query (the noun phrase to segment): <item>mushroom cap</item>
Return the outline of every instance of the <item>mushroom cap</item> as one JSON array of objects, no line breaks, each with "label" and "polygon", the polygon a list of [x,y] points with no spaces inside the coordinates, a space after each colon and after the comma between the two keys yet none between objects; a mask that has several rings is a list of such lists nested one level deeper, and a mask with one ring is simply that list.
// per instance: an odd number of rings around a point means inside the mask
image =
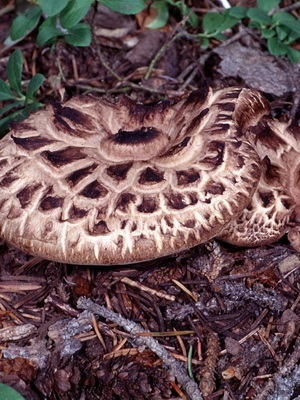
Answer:
[{"label": "mushroom cap", "polygon": [[59,262],[102,265],[125,264],[153,259],[183,250],[204,242],[219,234],[230,221],[238,217],[248,204],[258,184],[261,172],[260,159],[252,145],[244,138],[243,131],[254,125],[269,110],[268,102],[256,91],[231,87],[214,93],[207,89],[194,92],[174,104],[162,103],[152,106],[137,104],[125,98],[114,102],[105,99],[86,96],[74,98],[62,105],[51,106],[33,114],[25,121],[15,125],[10,132],[0,143],[0,236],[10,243],[28,253]]},{"label": "mushroom cap", "polygon": [[296,250],[300,251],[300,178],[300,127],[298,122],[294,121],[283,123],[264,117],[258,124],[250,128],[245,134],[249,141],[255,148],[262,161],[262,175],[257,188],[249,204],[238,218],[231,221],[218,237],[225,242],[241,246],[252,246],[269,244],[279,239],[288,231],[290,240]]}]

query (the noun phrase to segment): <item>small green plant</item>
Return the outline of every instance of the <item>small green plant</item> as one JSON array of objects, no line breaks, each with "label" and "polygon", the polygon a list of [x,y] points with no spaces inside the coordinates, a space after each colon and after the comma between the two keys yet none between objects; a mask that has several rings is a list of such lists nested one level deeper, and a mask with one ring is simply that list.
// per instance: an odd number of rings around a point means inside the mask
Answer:
[{"label": "small green plant", "polygon": [[[22,74],[23,62],[21,50],[15,50],[10,57],[7,66],[7,71],[8,83],[1,79],[0,80],[0,101],[8,101],[9,103],[1,108],[0,113],[0,133],[3,133],[8,130],[9,123],[12,121],[19,121],[23,120],[29,116],[30,112],[34,111],[43,106],[35,97],[37,91],[40,87],[45,79],[42,74],[37,74],[32,77],[28,84],[24,94],[22,90]],[[12,110],[17,110],[10,113],[8,113]]]},{"label": "small green plant", "polygon": [[[26,11],[15,18],[12,24],[9,37],[7,43],[21,40],[31,32],[39,25],[37,39],[37,44],[41,47],[45,45],[54,43],[57,39],[62,38],[69,44],[75,46],[89,46],[91,42],[91,29],[88,24],[80,22],[85,16],[94,2],[94,0],[62,0],[58,1],[40,0],[34,0],[35,4],[26,10]],[[135,14],[146,7],[146,0],[133,0],[129,1],[117,0],[96,0],[115,11],[126,14]],[[42,17],[44,17],[44,21],[40,24]]]},{"label": "small green plant", "polygon": [[159,29],[166,25],[168,21],[169,17],[169,6],[173,6],[177,8],[180,12],[183,18],[187,18],[187,22],[191,25],[192,28],[197,28],[199,21],[199,19],[195,12],[194,12],[186,5],[184,1],[180,0],[175,1],[173,0],[157,0],[152,3],[150,7],[156,14],[156,16],[151,23],[147,25],[148,28],[155,29]]},{"label": "small green plant", "polygon": [[280,4],[280,0],[270,0],[266,1],[262,0],[257,0],[258,8],[250,8],[247,12],[247,16],[251,21],[249,25],[252,28],[256,28],[261,30],[262,35],[267,41],[268,49],[271,54],[275,56],[279,56],[286,55],[291,62],[296,62],[300,61],[300,52],[290,46],[300,37],[300,21],[295,18],[290,14],[284,11],[278,11],[272,14],[271,11]]},{"label": "small green plant", "polygon": [[287,56],[291,62],[298,62],[300,59],[300,52],[291,46],[300,36],[300,21],[295,18],[290,14],[284,11],[273,12],[279,4],[281,0],[257,0],[257,7],[253,7],[248,9],[236,6],[229,9],[220,14],[214,13],[207,13],[203,19],[203,26],[204,30],[202,44],[203,47],[207,47],[209,43],[208,39],[213,37],[222,40],[227,40],[223,33],[225,30],[232,27],[246,17],[249,19],[249,27],[260,30],[262,37],[266,39],[269,52],[275,56]]},{"label": "small green plant", "polygon": [[[197,33],[192,36],[200,40],[202,48],[207,48],[212,38],[222,41],[227,39],[223,32],[233,27],[244,19],[249,19],[249,27],[261,31],[261,35],[267,42],[267,46],[270,53],[275,56],[287,56],[291,62],[296,62],[300,61],[300,52],[291,46],[296,40],[300,38],[300,21],[295,18],[290,14],[284,11],[274,11],[280,5],[280,0],[257,0],[257,7],[247,8],[240,6],[232,7],[221,13],[213,12],[206,13],[202,19],[203,33]],[[151,6],[156,12],[156,17],[147,27],[156,29],[162,27],[167,23],[169,16],[169,5],[175,6],[179,8],[183,17],[188,16],[188,21],[193,28],[197,28],[198,20],[197,15],[185,5],[184,1],[163,0],[159,0],[154,2]]]},{"label": "small green plant", "polygon": [[206,48],[208,47],[212,38],[222,41],[224,41],[227,39],[223,32],[233,27],[240,22],[240,20],[247,16],[246,15],[247,10],[243,7],[236,6],[226,10],[224,12],[220,13],[209,12],[205,14],[202,21],[203,27],[203,34],[196,35],[201,41],[201,47]]},{"label": "small green plant", "polygon": [[0,383],[0,399],[3,400],[25,400],[23,396],[16,391],[16,390],[9,386],[5,384]]},{"label": "small green plant", "polygon": [[211,13],[207,13],[203,19],[204,34],[206,37],[201,45],[208,46],[206,39],[209,37],[214,37],[221,40],[226,40],[222,32],[238,23],[241,19],[246,18],[250,19],[249,27],[260,30],[262,37],[266,39],[269,52],[275,56],[287,56],[291,62],[296,62],[300,61],[300,52],[291,46],[296,40],[300,38],[300,22],[290,14],[284,11],[274,11],[279,4],[281,0],[257,0],[257,7],[246,8],[242,7],[233,7],[220,14]]}]

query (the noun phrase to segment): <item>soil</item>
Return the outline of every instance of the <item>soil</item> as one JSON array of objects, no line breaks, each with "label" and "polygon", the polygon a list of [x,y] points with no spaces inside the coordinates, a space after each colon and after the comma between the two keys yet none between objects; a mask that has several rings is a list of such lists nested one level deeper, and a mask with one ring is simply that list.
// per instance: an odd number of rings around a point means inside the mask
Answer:
[{"label": "soil", "polygon": [[[300,318],[299,289],[300,257],[284,237],[280,242],[259,248],[243,249],[212,241],[183,253],[138,265],[114,267],[95,267],[59,264],[29,256],[0,241],[0,382],[10,384],[27,399],[75,400],[94,399],[153,399],[294,399],[300,396],[299,374],[300,352],[299,322]],[[135,100],[148,104],[166,99],[175,100],[207,83],[215,89],[236,85],[262,90],[270,101],[273,116],[282,120],[300,117],[300,63],[293,65],[284,59],[276,59],[269,54],[260,33],[237,27],[227,32],[228,41],[221,43],[213,39],[208,50],[202,50],[197,41],[184,35],[173,40],[179,29],[194,30],[187,26],[175,8],[171,8],[169,23],[160,30],[147,29],[144,23],[148,10],[136,16],[120,15],[98,5],[91,9],[86,19],[93,28],[93,40],[89,47],[74,47],[62,42],[41,49],[36,46],[36,31],[11,47],[0,46],[0,78],[6,79],[6,67],[9,56],[16,48],[21,49],[24,59],[24,83],[36,72],[44,74],[46,79],[38,95],[40,102],[64,101],[75,95],[86,93],[116,97],[126,94]],[[1,7],[10,6],[0,19],[0,43],[8,36],[11,23],[18,12],[19,3],[1,0]],[[200,16],[216,7],[210,0],[186,1]],[[282,7],[292,6],[293,0],[283,0]],[[127,320],[119,321],[112,312],[118,313]],[[299,19],[299,8],[290,11]],[[231,5],[251,2],[233,1]],[[93,303],[84,303],[82,295]],[[103,314],[103,308],[112,314]]]}]

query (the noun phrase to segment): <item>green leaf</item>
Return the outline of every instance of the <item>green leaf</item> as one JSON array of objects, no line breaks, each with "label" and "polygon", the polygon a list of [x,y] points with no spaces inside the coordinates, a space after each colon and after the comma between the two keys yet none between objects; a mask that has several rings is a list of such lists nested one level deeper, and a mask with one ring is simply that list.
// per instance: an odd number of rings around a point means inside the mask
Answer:
[{"label": "green leaf", "polygon": [[285,27],[300,35],[300,21],[295,18],[291,15],[285,12],[277,12],[272,16],[272,20],[276,23],[276,22],[284,27]]},{"label": "green leaf", "polygon": [[280,11],[273,14],[272,17],[273,22],[277,22],[283,25],[285,25],[289,27],[289,24],[295,22],[296,20],[292,15],[286,12]]},{"label": "green leaf", "polygon": [[284,41],[288,36],[290,32],[290,30],[288,28],[280,26],[276,26],[276,31],[278,38],[280,41]]},{"label": "green leaf", "polygon": [[12,103],[10,103],[6,105],[0,109],[0,117],[5,114],[9,111],[14,108],[17,108],[24,107],[24,101],[16,101]]},{"label": "green leaf", "polygon": [[276,30],[265,28],[261,30],[262,36],[266,39],[270,38],[274,36],[275,36],[276,32],[274,31]]},{"label": "green leaf", "polygon": [[11,100],[15,98],[14,94],[12,93],[8,84],[1,79],[0,80],[0,99],[1,101],[6,100]]},{"label": "green leaf", "polygon": [[29,7],[26,11],[15,18],[12,23],[10,32],[10,36],[13,41],[18,40],[23,38],[29,34],[37,25],[39,22],[42,12],[41,8],[37,7]]},{"label": "green leaf", "polygon": [[247,12],[247,16],[253,21],[263,25],[271,25],[272,23],[272,19],[268,16],[266,12],[260,9],[256,8],[249,8]]},{"label": "green leaf", "polygon": [[61,25],[65,28],[69,29],[72,28],[80,22],[84,17],[87,13],[91,6],[94,0],[84,0],[86,1],[78,0],[69,0],[68,4],[60,14],[60,19]]},{"label": "green leaf", "polygon": [[249,27],[253,29],[261,29],[261,25],[257,22],[251,21],[249,23]]},{"label": "green leaf", "polygon": [[[27,118],[28,118],[29,115],[27,113],[25,116],[25,112],[17,111],[3,118],[1,118],[0,123],[0,133],[2,136],[4,132],[5,134],[9,129],[9,124],[12,122],[19,122]],[[6,397],[7,400],[17,399],[15,398],[15,397]],[[17,398],[19,400],[24,399],[22,396],[21,398]],[[1,400],[3,399],[1,396]],[[1,391],[0,393],[1,395]]]},{"label": "green leaf", "polygon": [[192,9],[188,6],[187,6],[183,0],[176,1],[170,0],[165,0],[165,3],[177,7],[183,17],[186,18],[187,16],[187,21],[193,28],[197,28],[199,23],[199,19],[196,13],[192,11]]},{"label": "green leaf", "polygon": [[68,3],[68,0],[38,0],[38,4],[39,4],[43,11],[48,17],[52,17],[56,15],[66,7]]},{"label": "green leaf", "polygon": [[16,390],[9,386],[4,384],[0,383],[0,396],[1,400],[25,400],[23,396],[16,391]]},{"label": "green leaf", "polygon": [[205,38],[204,37],[201,41],[200,47],[205,50],[206,49],[208,48],[210,43],[209,40],[210,39]]},{"label": "green leaf", "polygon": [[213,37],[218,40],[220,41],[224,41],[227,40],[227,37],[221,33],[216,33]]},{"label": "green leaf", "polygon": [[218,13],[213,12],[209,12],[205,14],[202,21],[205,34],[207,34],[220,31],[219,28],[224,21],[225,19],[223,15]]},{"label": "green leaf", "polygon": [[60,36],[63,36],[68,32],[64,33],[60,30],[56,28],[56,17],[51,17],[53,18],[48,18],[43,22],[39,28],[39,31],[37,37],[37,44],[40,48],[41,47],[54,41],[54,39]]},{"label": "green leaf", "polygon": [[0,138],[2,138],[9,130],[9,126],[10,116],[7,116],[7,117],[0,119]]},{"label": "green leaf", "polygon": [[[187,21],[192,27],[197,28],[199,21],[199,19],[197,15],[192,11],[190,7],[186,5],[184,1],[178,1],[173,4],[180,10],[180,11],[183,17],[188,17]],[[169,3],[172,4],[172,2]]]},{"label": "green leaf", "polygon": [[167,4],[164,0],[158,0],[160,1],[155,1],[150,7],[151,11],[153,9],[156,14],[156,18],[150,23],[146,26],[147,28],[154,29],[159,29],[166,25],[167,22],[169,17],[169,10]]},{"label": "green leaf", "polygon": [[24,109],[28,115],[33,112],[37,110],[42,107],[44,107],[44,104],[41,103],[36,100],[30,102],[29,101],[26,105],[25,109]]},{"label": "green leaf", "polygon": [[240,6],[236,6],[228,9],[228,14],[233,17],[239,19],[245,18],[247,15],[247,9],[244,7]]},{"label": "green leaf", "polygon": [[38,73],[32,77],[27,87],[26,92],[26,98],[29,99],[33,99],[35,94],[40,87],[43,83],[45,79],[44,75]]},{"label": "green leaf", "polygon": [[191,12],[191,13],[188,18],[188,20],[187,20],[189,24],[190,24],[192,28],[197,28],[199,24],[199,19],[196,13],[195,12]]},{"label": "green leaf", "polygon": [[221,33],[222,32],[233,27],[234,26],[239,22],[239,19],[235,18],[231,16],[230,16],[227,12],[223,13],[224,19],[223,24],[222,22],[218,29]]},{"label": "green leaf", "polygon": [[276,37],[271,37],[273,38],[269,38],[267,42],[268,46],[268,49],[271,54],[275,56],[279,56],[287,54],[287,50],[289,47],[283,43],[279,41],[278,40]]},{"label": "green leaf", "polygon": [[231,28],[239,22],[239,19],[232,17],[227,11],[221,14],[209,12],[204,15],[203,20],[203,25],[204,33],[209,35],[213,34],[216,37],[215,35],[224,31]]},{"label": "green leaf", "polygon": [[290,21],[288,25],[287,25],[289,29],[290,29],[295,32],[295,33],[300,34],[300,21],[298,20],[294,20],[296,21]]},{"label": "green leaf", "polygon": [[[36,101],[29,104],[24,108],[17,110],[14,112],[3,118],[1,118],[0,123],[0,133],[2,134],[9,130],[9,124],[12,122],[19,122],[27,118],[28,118],[30,113],[35,111],[44,105]],[[14,398],[16,397],[9,397],[6,399],[11,400],[24,400],[23,397],[19,398],[20,397]],[[18,107],[19,106],[21,102],[16,102],[13,106]],[[2,394],[0,389],[0,399],[3,400]],[[23,107],[24,103],[20,105]]]},{"label": "green leaf", "polygon": [[295,31],[290,31],[289,35],[288,36],[285,40],[284,42],[287,44],[290,44],[294,42],[295,41],[300,38],[300,33],[296,33]]},{"label": "green leaf", "polygon": [[91,30],[89,25],[82,23],[77,25],[71,29],[69,31],[65,38],[66,42],[74,46],[78,46],[81,47],[85,46],[89,46],[91,42]]},{"label": "green leaf", "polygon": [[296,63],[300,61],[300,51],[297,50],[293,48],[289,47],[287,49],[287,55],[290,62],[295,63]]},{"label": "green leaf", "polygon": [[97,0],[105,6],[109,8],[114,11],[124,14],[136,14],[143,10],[146,6],[146,0],[126,0],[128,1],[122,0]]},{"label": "green leaf", "polygon": [[262,9],[265,13],[269,13],[272,10],[278,6],[281,0],[257,0],[257,6],[261,11]]},{"label": "green leaf", "polygon": [[20,96],[22,96],[21,83],[22,71],[23,61],[22,54],[20,50],[15,50],[11,55],[8,62],[7,67],[7,74],[10,87],[12,89]]}]

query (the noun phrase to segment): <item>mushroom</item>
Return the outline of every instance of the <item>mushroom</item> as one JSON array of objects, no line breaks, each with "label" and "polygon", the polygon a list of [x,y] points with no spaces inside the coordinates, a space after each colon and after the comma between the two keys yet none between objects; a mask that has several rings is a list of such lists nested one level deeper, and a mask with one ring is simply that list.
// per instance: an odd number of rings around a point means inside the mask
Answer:
[{"label": "mushroom", "polygon": [[257,188],[249,204],[238,218],[231,221],[218,237],[222,240],[240,246],[254,246],[268,244],[280,239],[286,232],[291,243],[296,250],[300,252],[300,156],[300,127],[298,121],[291,121],[287,123],[282,123],[263,117],[256,126],[251,127],[245,135],[257,152],[262,162],[262,175]]},{"label": "mushroom", "polygon": [[[9,133],[0,143],[0,236],[13,245],[28,253],[59,262],[102,265],[127,264],[157,258],[186,249],[218,236],[230,241],[230,230],[249,211],[249,202],[257,207],[260,188],[270,187],[268,161],[262,162],[265,143],[260,139],[261,150],[257,148],[255,131],[268,121],[263,118],[269,111],[268,101],[257,91],[238,88],[228,88],[216,92],[203,88],[173,104],[163,102],[149,106],[137,104],[126,97],[116,101],[88,96],[74,98],[62,105],[54,105],[33,114],[25,121],[14,125]],[[275,188],[280,198],[291,200],[292,194],[285,190],[279,177]],[[288,212],[283,219],[286,224],[291,216]],[[285,228],[279,227],[280,235]]]}]

